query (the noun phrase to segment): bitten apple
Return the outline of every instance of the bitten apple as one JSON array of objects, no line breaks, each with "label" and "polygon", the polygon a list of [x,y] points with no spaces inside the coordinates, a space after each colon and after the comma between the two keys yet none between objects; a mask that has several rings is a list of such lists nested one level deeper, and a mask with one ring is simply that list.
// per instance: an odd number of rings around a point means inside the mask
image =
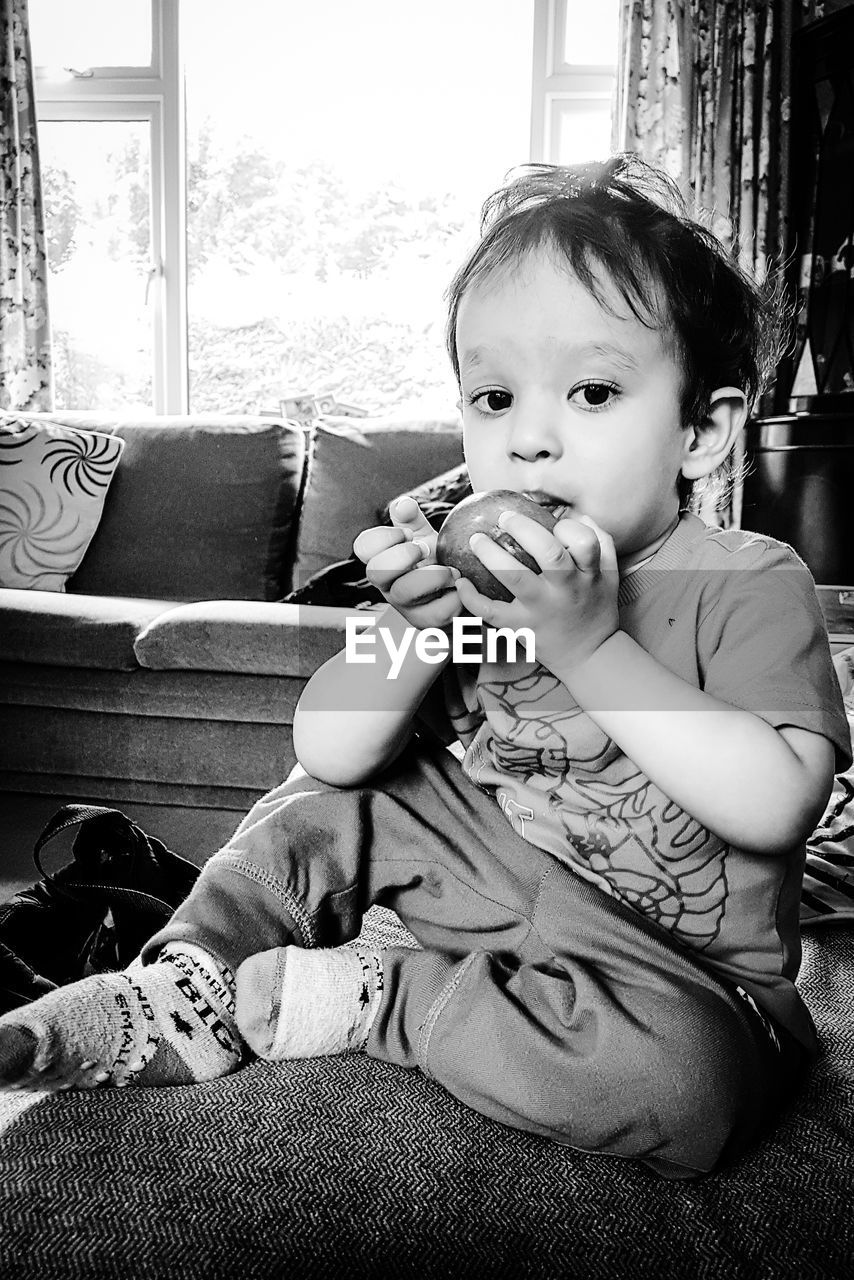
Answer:
[{"label": "bitten apple", "polygon": [[509,490],[495,490],[476,494],[464,499],[454,507],[445,519],[439,531],[435,557],[441,564],[458,569],[463,576],[470,580],[480,593],[496,600],[511,601],[514,597],[479,560],[469,545],[469,539],[475,532],[483,532],[508,551],[526,567],[540,573],[539,567],[533,559],[505,529],[499,527],[497,522],[502,512],[509,510],[528,516],[549,529],[553,528],[561,514],[520,493]]}]

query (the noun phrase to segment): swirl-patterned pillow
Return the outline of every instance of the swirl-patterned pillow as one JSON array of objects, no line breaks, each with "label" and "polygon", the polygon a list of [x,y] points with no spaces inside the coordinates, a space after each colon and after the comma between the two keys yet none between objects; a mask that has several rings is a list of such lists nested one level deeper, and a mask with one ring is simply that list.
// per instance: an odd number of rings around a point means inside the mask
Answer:
[{"label": "swirl-patterned pillow", "polygon": [[101,517],[106,495],[124,446],[123,439],[48,423],[35,424],[7,417],[0,424],[0,587],[63,591],[68,578],[78,568]]}]

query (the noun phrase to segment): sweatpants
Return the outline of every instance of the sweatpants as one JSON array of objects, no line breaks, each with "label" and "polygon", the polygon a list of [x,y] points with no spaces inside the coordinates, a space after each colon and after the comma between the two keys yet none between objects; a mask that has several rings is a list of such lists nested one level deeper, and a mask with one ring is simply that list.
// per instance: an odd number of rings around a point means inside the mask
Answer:
[{"label": "sweatpants", "polygon": [[365,1051],[376,1059],[423,1071],[467,1105],[494,1120],[586,1151],[640,1160],[665,1177],[690,1178],[711,1171],[749,1146],[788,1097],[802,1072],[805,1054],[781,1027],[774,1036],[748,1002],[659,928],[514,832],[492,797],[470,781],[451,752],[417,737],[395,763],[365,784],[339,789],[302,774],[258,800],[226,846],[209,860],[188,898],[142,953],[148,961],[167,940],[197,943],[233,969],[253,953],[292,943],[305,948],[338,946],[355,938],[372,903],[393,909],[421,946],[384,950],[384,989]]}]

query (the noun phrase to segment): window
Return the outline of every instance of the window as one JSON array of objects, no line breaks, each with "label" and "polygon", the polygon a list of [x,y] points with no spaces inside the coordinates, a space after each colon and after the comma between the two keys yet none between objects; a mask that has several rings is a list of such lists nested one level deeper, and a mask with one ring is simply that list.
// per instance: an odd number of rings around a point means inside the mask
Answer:
[{"label": "window", "polygon": [[612,12],[609,26],[582,0],[432,0],[428,6],[383,0],[243,0],[237,11],[230,0],[29,0],[47,217],[57,407],[273,413],[287,394],[320,393],[366,411],[451,411],[457,397],[443,347],[443,293],[455,266],[476,237],[480,202],[512,166],[529,159],[582,160],[609,150],[617,0],[592,9]]},{"label": "window", "polygon": [[240,11],[260,38],[252,44],[252,76],[235,56],[234,0],[183,0],[188,176],[187,208],[190,405],[194,408],[267,409],[289,394],[328,393],[340,402],[372,412],[452,412],[458,395],[443,344],[444,288],[477,231],[479,204],[512,165],[528,159],[533,0],[384,0],[244,1]]},{"label": "window", "polygon": [[[50,300],[55,381],[67,405],[150,407],[154,401],[154,329],[146,302],[154,257],[151,236],[151,147],[149,121],[142,119],[89,119],[42,121],[39,126],[43,191],[49,213],[47,224]],[[86,173],[85,183],[71,176]]]},{"label": "window", "polygon": [[47,226],[50,300],[57,408],[148,408],[157,412],[180,411],[186,406],[186,315],[184,205],[183,110],[178,59],[178,6],[175,0],[29,0],[32,49],[36,71],[40,151]]},{"label": "window", "polygon": [[591,4],[573,0],[536,0],[536,29],[534,55],[532,108],[532,160],[568,164],[600,159],[612,150],[612,128],[619,32],[619,4],[614,0]]}]

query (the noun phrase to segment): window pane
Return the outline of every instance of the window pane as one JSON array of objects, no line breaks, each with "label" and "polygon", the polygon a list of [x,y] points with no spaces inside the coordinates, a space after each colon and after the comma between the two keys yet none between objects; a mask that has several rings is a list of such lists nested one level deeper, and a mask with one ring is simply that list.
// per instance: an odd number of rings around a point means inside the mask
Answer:
[{"label": "window pane", "polygon": [[64,0],[29,0],[30,30],[34,60],[38,66],[53,68],[73,67],[79,70],[97,66],[122,66],[147,67],[151,65],[152,31],[151,0]]},{"label": "window pane", "polygon": [[150,144],[148,123],[138,121],[82,122],[41,122],[39,128],[42,180],[45,201],[56,408],[152,408],[152,320],[145,300],[150,258]]},{"label": "window pane", "polygon": [[414,407],[451,412],[458,396],[443,347],[444,288],[476,232],[480,204],[511,166],[528,160],[533,3],[525,0],[433,0],[426,6],[391,0],[244,0],[240,7],[240,44],[252,67],[251,81],[234,70],[235,30],[233,0],[186,0],[184,7],[188,124],[188,237],[191,409],[273,411],[288,392],[333,392],[340,401],[376,411]]},{"label": "window pane", "polygon": [[566,0],[566,17],[564,59],[567,64],[602,66],[617,65],[619,26],[619,0],[599,0],[595,5],[586,0]]},{"label": "window pane", "polygon": [[581,163],[605,159],[611,153],[611,104],[609,100],[597,100],[583,103],[575,102],[571,104],[560,102],[555,103],[557,136],[557,162],[563,164]]}]

